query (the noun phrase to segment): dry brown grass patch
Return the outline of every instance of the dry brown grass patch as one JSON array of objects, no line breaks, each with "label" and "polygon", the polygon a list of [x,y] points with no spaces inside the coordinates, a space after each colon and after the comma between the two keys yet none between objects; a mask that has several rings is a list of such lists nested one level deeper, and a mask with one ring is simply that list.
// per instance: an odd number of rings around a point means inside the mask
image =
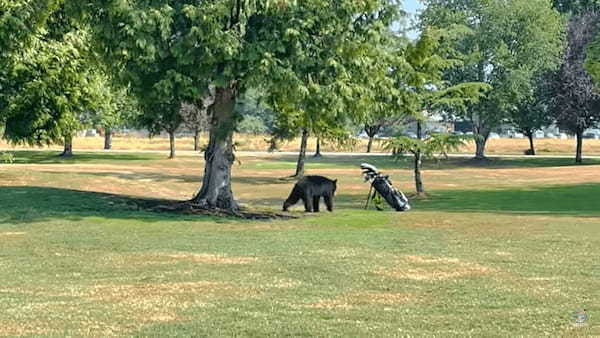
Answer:
[{"label": "dry brown grass patch", "polygon": [[[243,298],[255,296],[256,291],[241,287],[231,283],[211,281],[198,281],[196,282],[161,283],[114,285],[100,285],[89,290],[88,298],[94,301],[100,301],[112,305],[115,311],[119,312],[121,316],[136,323],[134,329],[144,324],[158,322],[172,322],[190,320],[180,312],[193,307],[208,307],[215,299],[232,298]],[[124,327],[121,331],[128,331]]]},{"label": "dry brown grass patch", "polygon": [[144,254],[138,254],[122,256],[120,255],[107,258],[107,264],[119,266],[144,265],[162,265],[175,264],[181,262],[188,262],[202,264],[229,265],[249,264],[257,261],[258,259],[254,257],[230,256],[201,253],[192,253],[182,252],[180,253],[166,253]]},{"label": "dry brown grass patch", "polygon": [[208,254],[179,253],[181,254],[167,254],[163,256],[176,260],[181,260],[190,261],[195,263],[208,264],[247,264],[252,263],[257,261],[257,258],[251,257],[231,257]]},{"label": "dry brown grass patch", "polygon": [[396,279],[406,279],[420,281],[436,281],[457,279],[483,275],[497,272],[495,269],[471,262],[465,262],[455,258],[436,257],[426,256],[405,256],[398,260],[397,264],[391,268],[378,270],[377,273],[389,277]]},{"label": "dry brown grass patch", "polygon": [[302,285],[302,282],[298,280],[290,279],[278,279],[274,281],[263,286],[266,288],[285,289],[289,289],[296,288]]},{"label": "dry brown grass patch", "polygon": [[0,239],[3,238],[9,238],[20,237],[26,235],[26,232],[0,232]]},{"label": "dry brown grass patch", "polygon": [[[73,288],[65,290],[33,289],[20,288],[1,290],[0,292],[13,292],[45,298],[74,297],[82,301],[60,301],[54,300],[27,303],[15,310],[15,315],[19,317],[19,321],[0,323],[0,336],[46,335],[58,332],[64,324],[47,314],[63,313],[62,321],[73,323],[78,327],[76,335],[95,336],[110,336],[127,334],[138,330],[145,325],[163,322],[175,322],[189,320],[183,313],[186,309],[211,306],[215,300],[229,298],[243,298],[252,297],[257,294],[256,290],[241,287],[233,283],[214,281],[196,281],[194,282],[146,283],[134,284],[107,284],[84,288]],[[87,303],[111,312],[111,320],[90,318],[86,310]],[[49,319],[37,321],[31,319],[46,317]]]},{"label": "dry brown grass patch", "polygon": [[32,322],[25,323],[19,322],[3,321],[0,325],[0,337],[11,337],[34,336],[41,336],[49,334],[52,331],[45,327],[44,328],[44,323]]},{"label": "dry brown grass patch", "polygon": [[137,304],[151,300],[162,299],[167,301],[170,296],[178,296],[185,295],[204,298],[211,298],[217,296],[237,296],[247,293],[247,291],[231,283],[208,281],[199,281],[195,282],[165,283],[160,283],[112,285],[99,285],[92,288],[89,293],[89,298],[96,300],[101,300],[113,302],[125,301],[129,304]]}]

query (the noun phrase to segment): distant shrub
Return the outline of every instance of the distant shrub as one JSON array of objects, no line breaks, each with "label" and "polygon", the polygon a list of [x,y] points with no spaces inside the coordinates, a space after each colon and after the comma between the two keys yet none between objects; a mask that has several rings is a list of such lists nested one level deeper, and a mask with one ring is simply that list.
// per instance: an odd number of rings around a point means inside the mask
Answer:
[{"label": "distant shrub", "polygon": [[248,116],[244,116],[243,120],[239,123],[238,128],[238,132],[242,133],[258,135],[259,134],[264,134],[268,132],[268,128],[265,124],[259,117],[247,115]]}]

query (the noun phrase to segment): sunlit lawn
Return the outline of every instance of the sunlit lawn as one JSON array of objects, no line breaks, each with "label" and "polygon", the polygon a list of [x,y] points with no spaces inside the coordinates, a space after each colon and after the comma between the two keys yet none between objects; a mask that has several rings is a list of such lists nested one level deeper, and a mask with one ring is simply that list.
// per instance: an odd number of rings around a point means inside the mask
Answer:
[{"label": "sunlit lawn", "polygon": [[[410,161],[395,162],[387,158],[336,157],[308,161],[308,172],[340,179],[335,213],[304,216],[299,205],[294,210],[299,220],[257,222],[162,214],[137,209],[137,198],[187,199],[199,188],[202,172],[202,156],[184,156],[171,162],[156,154],[84,153],[64,162],[48,152],[17,152],[15,165],[0,165],[0,336],[270,336],[337,336],[476,335],[481,336],[600,335],[600,163],[591,161],[585,166],[571,166],[571,159],[494,160],[483,165],[462,159],[426,164],[424,175],[428,198],[412,202],[414,209],[406,214],[362,209],[369,186],[360,177],[359,163],[368,161],[384,169],[405,192],[412,192]],[[263,157],[242,157],[234,169],[234,192],[245,206],[279,210],[294,182],[283,178],[293,173],[294,158],[271,155]],[[591,316],[586,327],[574,327],[571,313],[584,307]]]}]

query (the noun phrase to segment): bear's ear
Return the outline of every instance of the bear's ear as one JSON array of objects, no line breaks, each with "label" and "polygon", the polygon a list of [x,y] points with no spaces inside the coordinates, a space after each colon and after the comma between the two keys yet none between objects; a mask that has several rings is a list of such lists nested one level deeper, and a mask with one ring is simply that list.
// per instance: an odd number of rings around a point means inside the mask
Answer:
[{"label": "bear's ear", "polygon": [[336,179],[332,181],[334,182],[332,183],[337,184],[337,181],[339,180]]}]

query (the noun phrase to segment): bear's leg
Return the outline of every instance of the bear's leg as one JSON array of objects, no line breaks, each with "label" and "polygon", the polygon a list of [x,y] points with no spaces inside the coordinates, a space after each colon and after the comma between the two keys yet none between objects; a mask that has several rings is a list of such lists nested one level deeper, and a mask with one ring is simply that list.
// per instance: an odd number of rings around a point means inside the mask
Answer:
[{"label": "bear's leg", "polygon": [[314,212],[319,212],[319,208],[320,196],[314,196],[313,199],[313,208]]},{"label": "bear's leg", "polygon": [[313,210],[313,201],[311,196],[309,195],[311,194],[306,193],[303,198],[303,199],[305,206],[305,211],[308,212],[312,212]]},{"label": "bear's leg", "polygon": [[327,207],[327,210],[331,212],[333,211],[333,200],[331,195],[325,195],[324,198],[325,203]]}]

